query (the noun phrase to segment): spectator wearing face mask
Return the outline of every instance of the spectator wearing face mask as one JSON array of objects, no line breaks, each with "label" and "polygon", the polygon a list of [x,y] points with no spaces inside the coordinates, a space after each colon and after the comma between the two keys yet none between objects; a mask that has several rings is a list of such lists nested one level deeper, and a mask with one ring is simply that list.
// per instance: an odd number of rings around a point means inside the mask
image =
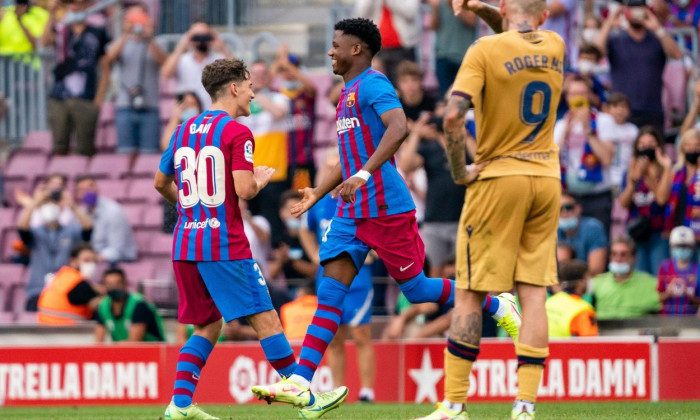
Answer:
[{"label": "spectator wearing face mask", "polygon": [[653,126],[646,126],[641,129],[633,147],[634,154],[622,184],[622,191],[618,199],[620,204],[629,211],[627,230],[629,235],[634,239],[637,245],[637,264],[636,269],[651,273],[656,273],[662,260],[668,257],[668,242],[664,236],[665,228],[665,207],[669,199],[673,172],[671,159],[662,152],[662,139],[660,134]]},{"label": "spectator wearing face mask", "polygon": [[694,233],[689,227],[679,226],[672,230],[670,236],[671,258],[663,261],[658,272],[658,286],[659,298],[663,305],[662,314],[667,315],[695,315],[698,311],[698,303],[700,303],[700,290],[698,290],[698,262],[693,260],[696,247]]},{"label": "spectator wearing face mask", "polygon": [[[670,232],[675,226],[686,226],[691,228],[695,234],[696,244],[700,239],[700,174],[698,170],[698,159],[700,155],[700,131],[693,128],[682,134],[679,150],[679,156],[672,182],[669,200],[665,215],[666,231]],[[695,261],[700,261],[697,257]]]},{"label": "spectator wearing face mask", "polygon": [[161,151],[166,149],[169,145],[172,134],[174,132],[178,125],[198,115],[203,111],[202,104],[196,93],[192,91],[177,94],[177,103],[172,112],[169,120],[164,129],[160,139],[160,147]]},{"label": "spectator wearing face mask", "polygon": [[[50,174],[46,179],[45,183],[43,188],[49,192],[49,198],[58,204],[60,209],[59,221],[61,225],[69,225],[75,223],[75,217],[70,207],[62,201],[67,180],[65,176],[61,174]],[[17,188],[14,192],[16,202],[22,207],[26,207],[33,200],[31,195]],[[40,211],[35,211],[31,213],[30,225],[31,229],[45,224]]]},{"label": "spectator wearing face mask", "polygon": [[137,245],[134,239],[132,230],[125,213],[121,206],[115,201],[98,194],[97,186],[93,177],[87,175],[79,177],[76,181],[76,199],[85,207],[93,225],[91,243],[100,260],[115,264],[119,262],[136,260],[137,255]]},{"label": "spectator wearing face mask", "polygon": [[605,271],[605,266],[607,259],[608,236],[605,232],[603,226],[600,221],[590,217],[581,216],[581,207],[573,196],[565,192],[562,195],[560,213],[558,232],[558,241],[560,245],[569,245],[574,251],[575,256],[588,264],[590,275],[596,275]]},{"label": "spectator wearing face mask", "polygon": [[80,243],[71,249],[69,264],[62,266],[46,284],[38,300],[38,320],[40,324],[57,325],[71,325],[77,322],[92,319],[93,312],[97,307],[106,290],[100,285],[94,285],[90,283],[97,271],[97,256],[88,243]]},{"label": "spectator wearing face mask", "polygon": [[108,333],[113,342],[127,341],[132,342],[159,342],[166,341],[165,330],[160,316],[155,305],[147,301],[141,294],[128,291],[126,277],[124,271],[118,268],[112,268],[103,274],[102,284],[107,294],[101,301],[96,311],[96,319],[98,324],[95,328],[95,338],[97,342],[105,342]]},{"label": "spectator wearing face mask", "polygon": [[165,78],[175,77],[177,86],[176,92],[195,92],[203,109],[207,109],[211,104],[211,99],[201,83],[201,78],[204,67],[218,59],[232,57],[218,33],[212,29],[208,23],[199,21],[192,24],[189,30],[182,36],[175,49],[167,58],[161,69],[161,75]]},{"label": "spectator wearing face mask", "polygon": [[[26,286],[27,302],[25,307],[27,311],[36,311],[39,297],[48,279],[62,267],[69,263],[72,248],[81,241],[89,241],[92,231],[92,221],[71,199],[69,194],[64,191],[62,197],[54,197],[49,189],[42,185],[35,190],[32,199],[28,201],[20,213],[17,224],[20,238],[24,244],[31,252],[31,261],[29,267],[29,280]],[[60,212],[59,201],[65,203],[72,211],[80,225],[71,224],[65,225],[60,222]],[[43,224],[37,227],[30,227],[31,216],[35,209],[40,213]]]},{"label": "spectator wearing face mask", "polygon": [[316,87],[300,68],[300,59],[295,55],[289,53],[287,47],[284,43],[278,51],[275,62],[271,66],[270,72],[273,77],[280,76],[282,82],[280,92],[289,98],[290,102],[289,124],[287,137],[288,173],[288,178],[291,184],[290,188],[296,190],[311,187],[314,181],[316,170],[313,157],[315,114]]},{"label": "spectator wearing face mask", "polygon": [[[591,95],[591,105],[601,110],[603,104],[607,102],[607,94],[605,86],[598,76],[600,69],[600,62],[602,58],[601,52],[595,45],[589,44],[583,44],[579,49],[578,56],[578,60],[576,64],[576,73],[588,81],[593,95]],[[565,103],[567,101],[561,101]]]},{"label": "spectator wearing face mask", "polygon": [[657,281],[652,275],[634,269],[636,249],[633,239],[624,237],[618,237],[612,241],[611,250],[611,260],[608,266],[609,271],[594,278],[593,277],[594,303],[598,320],[623,319],[636,318],[659,311],[661,307],[657,290]]},{"label": "spectator wearing face mask", "polygon": [[158,108],[160,66],[165,62],[167,55],[154,40],[154,23],[145,5],[138,3],[126,9],[122,26],[122,35],[108,48],[106,56],[109,65],[118,65],[120,69],[117,85],[116,111],[115,120],[117,131],[117,152],[134,154],[139,153],[159,153],[158,143],[160,128],[160,120]]}]

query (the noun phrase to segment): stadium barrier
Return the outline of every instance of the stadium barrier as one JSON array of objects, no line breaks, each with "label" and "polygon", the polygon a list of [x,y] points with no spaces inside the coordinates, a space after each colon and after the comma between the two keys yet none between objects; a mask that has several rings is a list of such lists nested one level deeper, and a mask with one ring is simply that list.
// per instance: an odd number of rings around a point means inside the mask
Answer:
[{"label": "stadium barrier", "polygon": [[[0,349],[0,402],[6,406],[133,404],[165,404],[170,398],[179,348],[174,345],[138,345],[126,344],[77,347],[5,347]],[[696,362],[700,349],[700,340],[670,339],[655,340],[651,337],[556,340],[550,344],[550,353],[539,397],[547,401],[700,400],[700,365]],[[443,340],[375,342],[378,371],[375,390],[377,402],[435,402],[443,395]],[[225,343],[217,346],[208,361],[199,384],[196,399],[199,403],[240,404],[256,402],[248,389],[252,384],[275,381],[277,377],[257,343]],[[509,340],[484,339],[480,356],[471,375],[470,402],[510,402],[516,393],[517,377],[513,346]],[[347,344],[347,384],[351,389],[349,401],[355,400],[359,385],[354,345]],[[332,388],[331,371],[323,362],[312,384],[316,390],[326,391]],[[298,342],[294,349],[299,352]]]}]

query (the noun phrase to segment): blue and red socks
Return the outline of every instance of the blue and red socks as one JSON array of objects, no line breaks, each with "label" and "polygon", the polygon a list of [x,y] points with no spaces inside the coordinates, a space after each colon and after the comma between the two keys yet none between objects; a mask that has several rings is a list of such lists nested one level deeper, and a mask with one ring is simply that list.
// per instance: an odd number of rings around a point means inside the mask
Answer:
[{"label": "blue and red socks", "polygon": [[175,405],[180,408],[185,408],[192,404],[192,398],[201,375],[201,371],[205,364],[214,346],[208,339],[198,335],[192,335],[181,349],[178,359],[176,377],[172,400]]},{"label": "blue and red socks", "polygon": [[321,360],[329,344],[333,339],[337,331],[341,318],[343,302],[350,288],[335,279],[323,276],[317,293],[318,305],[314,317],[308,328],[303,344],[297,369],[291,379],[303,386],[308,387]]},{"label": "blue and red socks", "polygon": [[292,349],[288,341],[282,332],[278,334],[262,339],[260,343],[267,359],[272,366],[282,377],[290,377],[294,372],[298,366]]},{"label": "blue and red socks", "polygon": [[436,302],[442,305],[454,305],[454,299],[455,281],[450,279],[438,278],[427,278],[423,272],[406,282],[398,285],[400,289],[410,303]]},{"label": "blue and red socks", "polygon": [[487,294],[482,304],[483,311],[492,316],[497,314],[500,305],[499,300],[495,297],[491,297],[493,296]]}]

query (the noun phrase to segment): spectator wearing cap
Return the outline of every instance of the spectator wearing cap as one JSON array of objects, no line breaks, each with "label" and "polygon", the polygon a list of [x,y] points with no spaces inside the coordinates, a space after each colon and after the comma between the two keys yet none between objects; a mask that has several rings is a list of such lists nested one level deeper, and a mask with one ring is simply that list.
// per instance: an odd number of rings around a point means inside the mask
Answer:
[{"label": "spectator wearing cap", "polygon": [[658,312],[661,308],[657,286],[657,280],[652,275],[635,269],[636,247],[632,239],[625,237],[619,237],[612,240],[610,262],[608,266],[609,271],[593,278],[594,307],[599,320],[623,319],[639,318],[645,315]]},{"label": "spectator wearing cap", "polygon": [[270,70],[272,77],[278,76],[282,79],[280,93],[288,97],[290,101],[290,111],[288,117],[287,152],[288,158],[288,178],[291,184],[291,189],[297,190],[312,186],[315,178],[315,168],[313,154],[314,139],[316,87],[313,83],[300,68],[300,60],[298,56],[290,54],[286,45],[282,44],[279,49]]},{"label": "spectator wearing cap", "polygon": [[106,58],[110,65],[118,65],[120,69],[116,90],[117,91],[115,120],[117,131],[117,152],[134,154],[139,153],[159,153],[160,121],[158,106],[160,66],[165,62],[167,55],[154,40],[154,23],[143,3],[137,3],[127,8],[122,25],[122,35],[107,49]]},{"label": "spectator wearing cap", "polygon": [[76,200],[83,205],[92,221],[93,230],[91,242],[100,260],[115,264],[119,262],[136,260],[137,254],[137,247],[132,230],[125,213],[121,206],[115,201],[99,195],[95,179],[88,175],[79,177],[76,181]]},{"label": "spectator wearing cap", "polygon": [[694,261],[695,245],[695,238],[692,229],[685,226],[678,226],[673,229],[670,236],[671,258],[662,262],[658,272],[658,286],[659,298],[663,306],[661,313],[665,315],[693,315],[697,313],[700,300],[700,290],[698,290],[698,262]]},{"label": "spectator wearing cap", "polygon": [[176,47],[166,60],[161,69],[161,75],[165,78],[176,78],[176,91],[179,93],[192,91],[196,93],[203,109],[207,109],[211,104],[211,99],[201,83],[201,78],[204,67],[218,59],[225,58],[231,56],[219,34],[207,23],[202,21],[197,21],[192,24],[190,28],[180,39]]},{"label": "spectator wearing cap", "polygon": [[559,264],[559,282],[563,290],[548,297],[545,305],[547,314],[550,337],[593,336],[598,336],[598,330],[595,311],[592,305],[582,298],[587,288],[587,282],[588,272],[586,263],[579,260],[571,260]]},{"label": "spectator wearing cap", "polygon": [[561,201],[559,225],[558,230],[558,238],[559,244],[565,244],[570,246],[575,252],[576,257],[587,262],[588,268],[591,275],[596,275],[604,272],[608,254],[608,244],[607,235],[601,222],[591,217],[586,217],[581,215],[581,207],[573,196],[567,193],[563,193]]},{"label": "spectator wearing cap", "polygon": [[[596,46],[608,57],[610,63],[612,90],[624,93],[629,98],[631,111],[630,121],[639,127],[646,125],[652,125],[662,132],[664,128],[664,112],[662,104],[662,76],[667,59],[682,59],[682,53],[675,40],[671,37],[651,10],[645,6],[628,7],[624,6],[610,12],[595,42]],[[623,13],[629,23],[628,29],[613,30],[620,26],[620,18]]]},{"label": "spectator wearing cap", "polygon": [[636,269],[650,273],[657,273],[662,260],[668,257],[668,243],[664,235],[665,229],[665,207],[669,199],[673,174],[671,159],[663,153],[661,134],[652,126],[646,126],[641,128],[633,146],[633,157],[622,183],[622,190],[618,199],[621,206],[629,210],[627,229],[630,236],[635,240],[638,250],[636,264]]}]

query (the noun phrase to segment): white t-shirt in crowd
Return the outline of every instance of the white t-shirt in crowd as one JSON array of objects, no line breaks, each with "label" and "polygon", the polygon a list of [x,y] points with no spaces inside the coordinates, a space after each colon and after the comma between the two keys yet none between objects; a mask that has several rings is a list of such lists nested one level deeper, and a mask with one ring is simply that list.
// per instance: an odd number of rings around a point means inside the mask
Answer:
[{"label": "white t-shirt in crowd", "polygon": [[196,93],[202,105],[202,109],[208,109],[211,104],[211,99],[201,83],[202,74],[204,67],[218,59],[225,58],[225,56],[216,52],[212,52],[201,62],[195,61],[194,52],[190,51],[181,55],[178,60],[176,70],[176,92],[180,93],[192,91]]},{"label": "white t-shirt in crowd", "polygon": [[628,169],[633,155],[634,142],[638,134],[639,130],[634,124],[628,122],[621,124],[617,124],[612,116],[602,112],[597,115],[597,127],[598,137],[604,141],[612,141],[614,144],[614,154],[613,161],[610,168],[610,178],[613,185],[621,185],[624,174]]}]

